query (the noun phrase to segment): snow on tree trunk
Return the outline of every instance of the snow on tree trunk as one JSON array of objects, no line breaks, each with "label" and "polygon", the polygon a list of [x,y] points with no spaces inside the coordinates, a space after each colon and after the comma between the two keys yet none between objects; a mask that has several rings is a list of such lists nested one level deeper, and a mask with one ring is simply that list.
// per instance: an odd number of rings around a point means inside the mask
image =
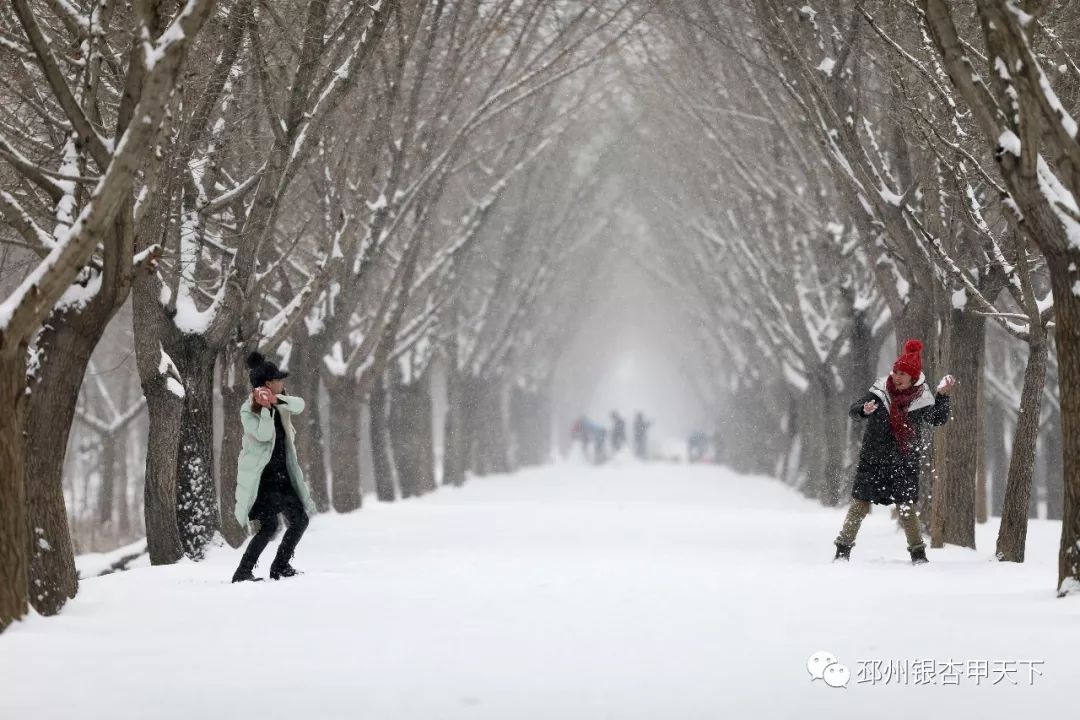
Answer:
[{"label": "snow on tree trunk", "polygon": [[178,438],[176,488],[177,520],[183,552],[190,558],[197,560],[204,558],[208,544],[219,527],[217,489],[214,476],[213,393],[216,353],[202,335],[185,335],[177,343],[177,348],[172,357],[185,382],[185,400]]},{"label": "snow on tree trunk", "polygon": [[137,278],[133,290],[133,323],[136,359],[143,392],[147,400],[148,430],[146,441],[143,512],[150,562],[155,565],[174,563],[183,555],[177,521],[176,503],[178,442],[184,407],[184,389],[178,379],[170,374],[171,361],[163,349],[166,339],[173,330],[170,318],[166,317],[158,300],[157,289],[149,277]]},{"label": "snow on tree trunk", "polygon": [[[26,487],[30,523],[38,537],[32,540],[31,571],[32,603],[39,614],[50,615],[59,612],[67,600],[74,597],[78,587],[71,537],[62,485],[64,456],[53,449],[67,446],[80,388],[94,349],[118,306],[101,301],[80,312],[52,314],[49,327],[39,335],[35,348],[41,362],[32,376],[25,418],[27,441],[25,447],[27,476],[35,480]],[[111,519],[112,469],[103,468],[101,481],[109,495],[109,519]],[[108,461],[103,452],[101,462]]]}]

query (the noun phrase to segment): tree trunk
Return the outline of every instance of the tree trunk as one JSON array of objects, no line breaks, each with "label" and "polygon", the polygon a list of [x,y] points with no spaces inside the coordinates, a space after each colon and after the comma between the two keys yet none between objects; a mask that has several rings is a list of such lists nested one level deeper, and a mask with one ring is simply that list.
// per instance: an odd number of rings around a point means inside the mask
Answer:
[{"label": "tree trunk", "polygon": [[472,466],[475,472],[480,475],[505,473],[509,471],[507,429],[502,404],[502,386],[498,381],[486,382],[473,379],[469,381],[477,386],[477,411],[470,426],[470,443],[474,450]]},{"label": "tree trunk", "polygon": [[1036,455],[1036,462],[1028,507],[1028,520],[1040,519],[1039,508],[1040,495],[1045,493],[1046,454]]},{"label": "tree trunk", "polygon": [[390,408],[389,434],[403,498],[417,497],[436,489],[434,469],[434,451],[432,421],[432,402],[430,373],[426,372],[419,378],[410,383],[396,383],[393,390],[393,398]]},{"label": "tree trunk", "polygon": [[175,563],[183,554],[180,538],[177,514],[177,473],[178,443],[183,413],[183,400],[165,387],[164,377],[158,382],[143,386],[147,399],[149,422],[144,489],[144,518],[150,561],[154,565]]},{"label": "tree trunk", "polygon": [[130,494],[132,533],[137,537],[146,537],[145,516],[145,482],[147,447],[148,436],[146,432],[140,431],[129,436],[127,441],[129,446],[128,454],[131,471],[130,477],[135,481]]},{"label": "tree trunk", "polygon": [[359,400],[356,384],[346,379],[326,376],[330,398],[329,419],[331,454],[332,506],[338,513],[347,513],[362,507],[362,497],[359,455],[360,447],[360,424],[361,404]]},{"label": "tree trunk", "polygon": [[467,406],[466,385],[464,375],[455,367],[456,358],[451,356],[447,374],[447,407],[444,431],[444,457],[443,484],[448,485],[460,486],[465,483],[468,458],[468,433],[467,428],[469,412]]},{"label": "tree trunk", "polygon": [[[486,475],[492,472],[490,468],[490,447],[492,443],[496,443],[497,439],[490,434],[493,424],[489,417],[491,406],[490,387],[473,378],[466,380],[475,390],[469,394],[474,398],[474,403],[469,412],[468,420],[469,446],[469,465],[474,475]],[[610,452],[612,438],[608,437],[607,442],[608,452]]]},{"label": "tree trunk", "polygon": [[386,386],[385,373],[380,373],[374,382],[369,401],[370,423],[370,442],[377,499],[381,502],[392,502],[396,500],[397,471],[392,454],[388,427],[389,425],[390,401]]},{"label": "tree trunk", "polygon": [[[872,320],[868,318],[866,309],[856,307],[854,289],[845,287],[842,291],[850,306],[852,327],[849,341],[850,351],[848,358],[848,367],[844,377],[844,386],[841,390],[845,398],[852,400],[862,395],[874,382],[878,347],[873,335]],[[852,421],[846,416],[846,408],[841,401],[839,405],[848,428],[848,450],[853,458],[857,456],[865,424]]]},{"label": "tree trunk", "polygon": [[825,493],[824,482],[824,439],[821,432],[820,421],[824,410],[819,395],[808,392],[803,392],[799,401],[800,408],[797,414],[800,422],[800,470],[806,479],[799,488],[804,497],[816,499],[823,497]]},{"label": "tree trunk", "polygon": [[1002,514],[1003,510],[1008,469],[1008,457],[1006,453],[1006,414],[1004,406],[996,401],[990,402],[987,397],[986,444],[989,452],[987,460],[990,473],[990,514],[999,518]]},{"label": "tree trunk", "polygon": [[[25,476],[33,479],[26,488],[31,538],[30,584],[34,589],[30,602],[40,614],[49,615],[59,612],[67,600],[75,596],[78,586],[71,535],[63,490],[63,463],[81,385],[92,353],[111,314],[88,310],[73,317],[57,317],[55,311],[48,327],[40,334],[36,345],[41,364],[31,376],[25,419]],[[101,483],[108,483],[111,497],[111,476],[106,480],[103,466]]]},{"label": "tree trunk", "polygon": [[102,451],[100,461],[100,481],[98,489],[97,506],[97,523],[104,528],[113,528],[113,521],[116,502],[116,486],[117,452],[116,433],[105,433],[102,437]]},{"label": "tree trunk", "polygon": [[[797,482],[801,450],[801,444],[799,436],[799,419],[800,409],[794,393],[789,393],[789,400],[787,404],[786,419],[783,427],[784,447],[782,451],[784,454],[780,479],[786,484],[793,485]],[[724,462],[730,465],[730,454],[725,452]]]},{"label": "tree trunk", "polygon": [[534,464],[531,457],[533,451],[531,446],[532,432],[530,428],[533,398],[532,393],[516,383],[511,386],[509,393],[509,459],[513,467],[521,467]]},{"label": "tree trunk", "polygon": [[180,429],[177,454],[176,489],[177,520],[183,552],[191,559],[200,560],[205,556],[207,546],[219,527],[217,489],[213,474],[214,462],[213,403],[214,370],[217,353],[208,345],[203,335],[183,335],[176,344],[173,359],[185,383],[186,394]]},{"label": "tree trunk", "polygon": [[988,475],[986,465],[986,417],[983,407],[986,403],[985,390],[985,384],[979,391],[979,431],[977,436],[976,503],[976,523],[985,524],[988,520]]},{"label": "tree trunk", "polygon": [[858,396],[871,386],[875,380],[875,369],[877,357],[876,346],[873,336],[872,323],[868,317],[865,309],[856,309],[852,313],[853,317],[852,321],[853,325],[850,340],[851,353],[850,358],[850,370],[845,383],[849,383],[850,387],[843,388],[853,397]]},{"label": "tree trunk", "polygon": [[324,441],[319,407],[321,367],[321,357],[307,347],[307,341],[298,339],[294,345],[290,359],[290,369],[295,368],[295,373],[289,377],[290,391],[305,398],[307,405],[305,412],[293,418],[298,459],[311,490],[312,498],[319,513],[330,511],[330,499],[323,450]]},{"label": "tree trunk", "polygon": [[[125,542],[131,538],[132,530],[129,498],[130,470],[128,459],[129,444],[128,437],[131,432],[130,426],[125,426],[118,433],[116,439],[116,450],[118,469],[117,481],[115,485],[116,494],[115,499],[117,515],[117,533]],[[123,397],[125,406],[130,399],[126,390]]]},{"label": "tree trunk", "polygon": [[415,418],[415,436],[414,470],[416,478],[414,485],[418,496],[436,491],[437,487],[435,468],[434,419],[434,402],[432,391],[431,373],[430,368],[414,384],[416,409]]},{"label": "tree trunk", "polygon": [[511,389],[510,402],[510,420],[513,448],[512,459],[514,467],[535,466],[545,463],[550,456],[550,409],[549,398],[546,390],[530,390],[516,385]]},{"label": "tree trunk", "polygon": [[1060,413],[1055,409],[1051,414],[1041,434],[1046,462],[1045,482],[1047,490],[1047,520],[1059,520],[1063,518],[1064,493],[1063,480],[1062,457],[1063,452]]},{"label": "tree trunk", "polygon": [[231,358],[227,351],[222,356],[224,365],[219,390],[221,394],[224,416],[219,475],[220,481],[220,506],[221,532],[230,546],[238,549],[247,538],[247,533],[235,519],[235,510],[238,467],[237,463],[242,445],[243,429],[239,414],[242,404],[250,397],[248,377],[242,365],[243,359]]},{"label": "tree trunk", "polygon": [[134,305],[136,350],[142,389],[147,401],[148,424],[143,510],[149,557],[152,565],[172,564],[183,556],[178,526],[176,497],[178,445],[184,406],[184,400],[178,382],[159,370],[163,359],[158,332],[163,328],[151,326],[155,321],[150,315],[159,313],[156,297],[140,298],[140,290],[137,282]]},{"label": "tree trunk", "polygon": [[[958,385],[952,397],[950,422],[943,428],[944,446],[939,456],[943,464],[938,470],[933,491],[931,529],[932,547],[941,547],[946,543],[975,548],[975,513],[976,473],[978,460],[979,406],[978,396],[982,385],[981,380],[985,350],[985,317],[961,310],[953,310],[949,330],[949,370],[957,379]],[[933,380],[927,375],[933,389]]]},{"label": "tree trunk", "polygon": [[545,464],[553,461],[553,449],[552,445],[553,431],[553,420],[551,391],[552,383],[550,377],[544,381],[537,398],[536,407],[536,426],[537,430],[535,439],[537,451],[536,461],[540,464]]},{"label": "tree trunk", "polygon": [[1021,400],[1015,432],[996,550],[996,557],[1001,561],[1024,562],[1029,506],[1041,408],[1041,400],[1045,383],[1048,347],[1044,339],[1040,337],[1029,345],[1029,356],[1025,372]]},{"label": "tree trunk", "polygon": [[29,540],[25,494],[22,437],[22,410],[25,396],[25,347],[18,347],[13,351],[0,351],[0,406],[4,411],[0,413],[0,633],[12,623],[28,613]]},{"label": "tree trunk", "polygon": [[[35,343],[35,366],[29,374],[29,398],[25,412],[25,473],[34,480],[26,486],[31,547],[30,566],[31,604],[43,615],[56,614],[78,590],[78,580],[63,487],[63,464],[80,389],[92,354],[112,318],[130,295],[134,239],[133,200],[122,200],[110,224],[111,236],[104,253],[98,289],[87,302],[60,310],[55,308],[45,321]],[[109,491],[107,499],[112,502],[112,468],[100,478]]]},{"label": "tree trunk", "polygon": [[847,409],[829,378],[832,368],[821,367],[817,374],[817,378],[823,411],[819,421],[824,430],[822,469],[822,492],[819,498],[823,505],[830,507],[838,506],[841,502],[841,490],[843,483],[842,471],[846,445]]},{"label": "tree trunk", "polygon": [[1067,593],[1080,594],[1080,294],[1075,293],[1080,276],[1074,269],[1080,264],[1080,252],[1075,251],[1056,257],[1048,257],[1055,305],[1055,336],[1058,355],[1058,372],[1060,395],[1064,496],[1061,543],[1059,553],[1058,592],[1063,595]]}]

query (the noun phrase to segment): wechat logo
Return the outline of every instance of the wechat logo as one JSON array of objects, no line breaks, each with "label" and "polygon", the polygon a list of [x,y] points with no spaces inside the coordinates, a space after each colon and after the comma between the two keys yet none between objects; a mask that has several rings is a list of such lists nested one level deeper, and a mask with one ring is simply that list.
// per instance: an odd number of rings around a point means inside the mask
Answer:
[{"label": "wechat logo", "polygon": [[812,681],[821,680],[827,685],[834,688],[846,687],[850,679],[850,671],[848,667],[839,663],[835,655],[826,651],[820,651],[810,655],[806,666]]}]

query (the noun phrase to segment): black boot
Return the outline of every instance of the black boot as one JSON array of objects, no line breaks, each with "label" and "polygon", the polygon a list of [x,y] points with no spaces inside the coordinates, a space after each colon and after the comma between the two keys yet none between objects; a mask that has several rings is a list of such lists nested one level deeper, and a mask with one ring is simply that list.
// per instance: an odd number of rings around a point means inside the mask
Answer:
[{"label": "black boot", "polygon": [[270,578],[273,580],[278,580],[284,578],[293,577],[301,573],[294,568],[287,561],[281,565],[275,564],[271,566],[270,573]]},{"label": "black boot", "polygon": [[929,562],[926,556],[925,548],[921,548],[910,551],[911,561],[913,565],[925,564]]},{"label": "black boot", "polygon": [[251,571],[252,570],[246,570],[242,568],[238,568],[235,572],[232,578],[232,583],[248,581],[262,581],[264,578],[255,577]]},{"label": "black boot", "polygon": [[836,544],[836,553],[834,557],[834,562],[839,560],[848,561],[850,560],[850,555],[852,546],[848,545]]}]

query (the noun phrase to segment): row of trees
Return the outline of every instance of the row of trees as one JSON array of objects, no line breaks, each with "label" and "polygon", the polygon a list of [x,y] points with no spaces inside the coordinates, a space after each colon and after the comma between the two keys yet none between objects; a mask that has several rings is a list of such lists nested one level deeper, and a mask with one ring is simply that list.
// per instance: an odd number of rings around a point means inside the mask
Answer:
[{"label": "row of trees", "polygon": [[[585,143],[578,119],[609,92],[597,72],[641,16],[627,0],[563,3],[383,0],[374,3],[327,0],[140,2],[19,0],[0,14],[3,30],[0,215],[8,281],[18,285],[0,308],[0,390],[5,411],[0,427],[0,629],[27,612],[56,613],[78,590],[63,479],[66,445],[75,418],[90,441],[67,463],[98,464],[97,507],[112,522],[118,495],[127,505],[129,482],[116,482],[127,428],[145,423],[144,526],[151,563],[201,558],[218,531],[235,547],[245,539],[232,517],[241,429],[233,416],[249,392],[244,359],[251,350],[280,354],[294,371],[291,392],[331,400],[298,428],[298,446],[320,510],[350,511],[361,507],[360,441],[369,448],[378,499],[416,496],[435,489],[430,374],[435,357],[445,364],[449,397],[442,482],[460,485],[468,468],[482,473],[546,458],[546,383],[570,331],[582,269],[596,263],[603,228],[576,198],[590,193],[590,158],[573,150]],[[128,317],[141,394],[96,381],[95,353],[112,319]],[[213,433],[216,396],[225,416],[220,439]],[[361,406],[368,409],[367,437],[359,438]]]},{"label": "row of trees", "polygon": [[985,509],[986,459],[994,462],[995,507],[1002,514],[996,553],[1001,560],[1022,561],[1040,436],[1049,461],[1048,506],[1064,521],[1057,586],[1061,595],[1077,589],[1080,576],[1080,234],[1077,126],[1072,114],[1080,83],[1075,61],[1076,10],[1042,3],[846,2],[842,0],[796,4],[765,0],[737,3],[677,0],[638,44],[633,83],[644,112],[665,120],[636,130],[650,174],[667,174],[667,181],[640,187],[655,234],[666,235],[665,263],[639,262],[680,296],[699,322],[701,394],[720,415],[732,462],[751,471],[782,474],[828,506],[842,502],[850,488],[855,428],[848,426],[846,404],[873,381],[880,357],[891,358],[909,336],[925,340],[928,379],[950,372],[960,379],[951,422],[935,441],[933,473],[924,473],[923,515],[935,544],[975,545],[975,524]]},{"label": "row of trees", "polygon": [[[829,506],[845,500],[854,429],[845,420],[846,404],[908,336],[926,340],[928,377],[950,371],[961,379],[952,423],[939,435],[922,499],[933,542],[973,546],[982,470],[991,470],[1002,517],[997,550],[1003,560],[1022,561],[1036,457],[1061,457],[1061,489],[1048,483],[1048,504],[1064,521],[1057,587],[1063,595],[1080,584],[1080,152],[1077,147],[1075,11],[1034,2],[853,2],[716,1],[338,0],[11,0],[0,21],[0,455],[0,629],[27,612],[55,613],[78,591],[69,518],[76,501],[133,535],[132,491],[142,487],[141,518],[152,563],[201,558],[217,532],[235,546],[245,539],[231,517],[240,433],[234,414],[248,394],[244,357],[253,350],[279,355],[293,369],[292,392],[328,399],[298,427],[302,459],[320,511],[361,508],[364,446],[377,499],[389,501],[464,482],[467,471],[496,472],[548,456],[551,374],[597,290],[607,256],[632,227],[647,223],[655,242],[628,251],[696,320],[698,394],[724,417],[730,462],[750,470],[780,474]],[[139,389],[108,379],[132,355]],[[446,417],[435,418],[432,377],[445,379]],[[145,458],[141,479],[127,477],[132,458]]]}]

